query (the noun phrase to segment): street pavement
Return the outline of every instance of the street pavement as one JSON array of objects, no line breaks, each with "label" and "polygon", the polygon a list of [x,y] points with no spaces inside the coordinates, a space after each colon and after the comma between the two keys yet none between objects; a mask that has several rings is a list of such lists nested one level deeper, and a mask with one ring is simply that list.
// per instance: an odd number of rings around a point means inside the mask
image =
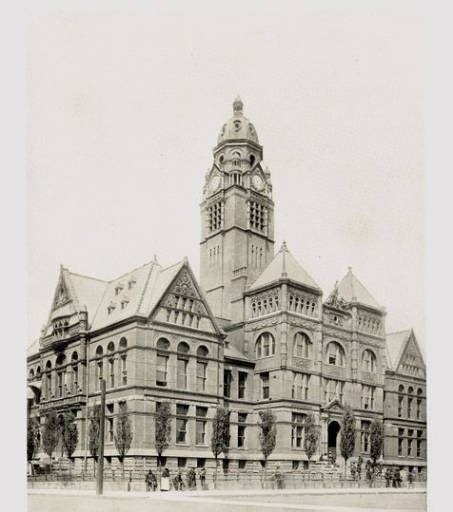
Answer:
[{"label": "street pavement", "polygon": [[59,489],[30,489],[28,493],[28,512],[59,512],[70,509],[70,512],[84,512],[88,510],[99,512],[174,512],[180,510],[186,512],[210,512],[214,510],[221,512],[263,512],[263,509],[278,512],[300,511],[307,512],[410,512],[426,510],[426,493],[424,489],[340,489],[282,490],[221,491],[161,492],[154,493],[109,491],[102,496],[96,496],[93,491],[82,491]]}]

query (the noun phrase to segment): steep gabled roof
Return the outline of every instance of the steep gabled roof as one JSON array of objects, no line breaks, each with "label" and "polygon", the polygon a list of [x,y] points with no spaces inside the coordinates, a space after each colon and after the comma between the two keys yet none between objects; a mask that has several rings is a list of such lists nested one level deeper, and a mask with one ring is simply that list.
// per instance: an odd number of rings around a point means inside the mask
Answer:
[{"label": "steep gabled roof", "polygon": [[[408,354],[413,357],[415,355],[416,366],[421,369],[422,372],[425,372],[425,358],[414,332],[413,329],[410,329],[387,334],[386,341],[386,349],[387,367],[391,370],[405,374],[408,368],[404,368],[405,362],[405,354]],[[417,376],[424,376],[424,373]]]},{"label": "steep gabled roof", "polygon": [[321,291],[320,287],[297,261],[289,251],[284,241],[281,248],[274,258],[257,279],[251,286],[248,291],[255,290],[264,287],[281,279],[288,279],[305,286]]},{"label": "steep gabled roof", "polygon": [[409,329],[408,330],[398,331],[400,332],[388,333],[386,336],[386,351],[387,365],[389,369],[394,370],[396,369],[398,365],[405,347],[410,336],[413,330]]},{"label": "steep gabled roof", "polygon": [[347,303],[355,302],[375,309],[382,309],[381,307],[371,294],[353,273],[351,267],[349,267],[347,274],[340,282],[332,293],[336,293],[338,298],[342,299]]},{"label": "steep gabled roof", "polygon": [[96,330],[141,313],[142,302],[150,283],[154,284],[161,270],[161,266],[154,260],[121,276],[109,282],[108,283],[91,324],[91,329]]}]

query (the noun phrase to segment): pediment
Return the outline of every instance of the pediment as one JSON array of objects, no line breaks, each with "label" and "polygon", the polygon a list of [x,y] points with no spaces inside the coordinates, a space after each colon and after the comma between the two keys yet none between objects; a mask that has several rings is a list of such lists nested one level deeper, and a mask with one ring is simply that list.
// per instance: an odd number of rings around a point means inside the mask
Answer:
[{"label": "pediment", "polygon": [[426,369],[423,357],[415,337],[413,333],[408,339],[401,355],[397,370],[398,373],[412,377],[426,378]]},{"label": "pediment", "polygon": [[338,399],[334,399],[324,407],[321,409],[325,412],[338,413],[342,414],[344,412],[344,408],[340,401]]},{"label": "pediment", "polygon": [[211,311],[197,283],[195,278],[188,265],[184,265],[175,277],[163,295],[157,307],[151,315],[152,320],[212,333],[220,334],[220,330],[217,326]]}]

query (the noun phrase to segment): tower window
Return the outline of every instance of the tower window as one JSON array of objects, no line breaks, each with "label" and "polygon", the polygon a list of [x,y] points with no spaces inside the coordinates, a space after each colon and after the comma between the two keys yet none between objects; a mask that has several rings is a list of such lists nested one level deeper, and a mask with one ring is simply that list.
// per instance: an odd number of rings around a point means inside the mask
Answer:
[{"label": "tower window", "polygon": [[267,211],[266,207],[254,201],[250,201],[249,206],[249,223],[251,228],[261,232],[265,231]]},{"label": "tower window", "polygon": [[222,227],[223,213],[223,209],[222,204],[223,203],[219,202],[212,205],[208,208],[208,224],[210,232],[216,231]]},{"label": "tower window", "polygon": [[230,176],[230,184],[232,185],[236,185],[243,186],[242,175],[240,172],[232,172]]}]

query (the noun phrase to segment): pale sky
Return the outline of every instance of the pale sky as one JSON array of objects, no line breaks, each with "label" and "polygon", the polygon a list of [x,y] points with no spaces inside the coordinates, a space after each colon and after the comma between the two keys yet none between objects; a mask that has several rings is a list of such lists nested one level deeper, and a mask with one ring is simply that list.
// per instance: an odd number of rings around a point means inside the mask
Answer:
[{"label": "pale sky", "polygon": [[172,264],[186,256],[198,275],[200,230],[199,206],[204,179],[221,126],[231,115],[233,98],[240,93],[246,115],[254,124],[264,151],[264,163],[270,167],[274,189],[276,249],[286,239],[289,249],[324,291],[325,298],[350,267],[387,311],[387,332],[413,327],[422,346],[427,344],[424,319],[425,203],[423,88],[423,32],[421,16],[414,2],[281,2],[171,2],[65,3],[66,7],[31,13],[28,30],[28,92],[29,342],[39,337],[40,328],[46,321],[61,263],[76,272],[109,280],[158,256],[162,264]]}]

